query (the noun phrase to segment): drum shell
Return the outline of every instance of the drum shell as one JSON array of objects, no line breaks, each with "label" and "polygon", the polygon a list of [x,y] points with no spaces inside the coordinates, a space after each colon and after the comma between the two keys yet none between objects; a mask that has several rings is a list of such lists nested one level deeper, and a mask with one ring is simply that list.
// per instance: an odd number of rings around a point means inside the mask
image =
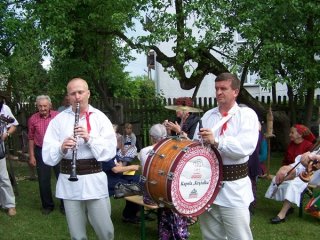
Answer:
[{"label": "drum shell", "polygon": [[[153,200],[161,206],[171,208],[183,215],[190,216],[195,216],[199,215],[212,204],[220,188],[222,176],[222,164],[220,155],[216,149],[211,149],[203,148],[200,143],[180,138],[169,138],[161,141],[154,146],[153,150],[149,155],[145,164],[143,174],[146,180],[145,187],[146,192],[150,195]],[[211,173],[210,179],[205,179],[203,180],[215,189],[208,189],[209,194],[204,194],[203,197],[200,196],[199,200],[195,202],[188,202],[181,192],[182,176],[186,172],[195,171],[189,167],[194,165],[195,158],[202,158],[203,161],[210,165]],[[186,184],[190,182],[196,183],[195,179],[191,179]],[[199,157],[192,152],[199,152]],[[201,204],[202,208],[198,208],[198,202]],[[197,189],[195,186],[195,193]]]}]

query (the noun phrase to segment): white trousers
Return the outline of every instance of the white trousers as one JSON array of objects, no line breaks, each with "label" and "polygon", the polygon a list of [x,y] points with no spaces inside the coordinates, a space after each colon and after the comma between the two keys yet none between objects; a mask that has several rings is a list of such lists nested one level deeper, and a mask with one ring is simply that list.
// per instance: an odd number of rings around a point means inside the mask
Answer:
[{"label": "white trousers", "polygon": [[202,235],[202,239],[207,240],[226,240],[224,239],[233,240],[252,240],[253,238],[252,233],[250,227],[250,214],[248,208],[234,208],[224,207],[213,204],[210,211],[205,211],[199,218]]},{"label": "white trousers", "polygon": [[85,200],[64,200],[64,204],[68,225],[70,234],[72,240],[87,240],[86,227],[87,219],[88,219],[98,237],[99,240],[114,240],[114,229],[113,224],[111,220],[111,207],[109,198],[101,198],[103,199]]},{"label": "white trousers", "polygon": [[9,176],[7,169],[6,163],[6,159],[4,158],[2,159],[0,159],[0,204],[2,207],[3,208],[10,208],[15,207],[15,198],[13,190]]}]

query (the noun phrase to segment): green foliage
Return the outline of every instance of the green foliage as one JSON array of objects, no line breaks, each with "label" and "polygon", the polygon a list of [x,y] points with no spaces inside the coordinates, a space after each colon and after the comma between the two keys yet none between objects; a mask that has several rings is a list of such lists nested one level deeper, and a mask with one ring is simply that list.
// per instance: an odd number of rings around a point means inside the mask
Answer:
[{"label": "green foliage", "polygon": [[[124,81],[128,80],[128,74],[124,72],[124,65],[133,58],[129,56],[129,48],[116,38],[114,33],[125,31],[126,26],[132,26],[132,18],[138,14],[136,10],[137,1],[125,1],[121,0],[116,2],[99,0],[70,0],[18,1],[14,2],[7,0],[0,5],[1,40],[0,53],[1,71],[0,76],[9,78],[8,87],[15,92],[18,88],[17,94],[14,93],[15,99],[23,101],[34,97],[40,92],[50,94],[53,99],[61,99],[64,94],[67,81],[74,77],[83,77],[88,81],[94,98],[111,97],[116,90],[112,86],[122,86]],[[49,55],[51,59],[51,67],[47,75],[41,65],[41,55]]]},{"label": "green foliage", "polygon": [[319,52],[320,29],[319,24],[320,19],[319,6],[315,1],[303,0],[305,1],[278,1],[274,0],[259,2],[253,1],[233,1],[224,8],[225,16],[234,15],[234,18],[226,17],[224,21],[229,28],[240,33],[247,41],[240,46],[235,54],[237,64],[242,65],[247,62],[252,72],[258,72],[262,79],[259,83],[266,87],[277,82],[285,83],[300,93],[305,92],[308,88],[318,86],[318,82],[317,78],[320,72],[320,65],[314,60],[314,55]]},{"label": "green foliage", "polygon": [[150,99],[154,99],[155,95],[155,89],[154,82],[151,80],[146,77],[148,76],[139,76],[131,78],[130,78],[122,83],[123,84],[122,86],[114,87],[115,91],[114,93],[114,97],[118,97],[116,98],[123,97],[136,99],[139,98]]},{"label": "green foliage", "polygon": [[0,24],[1,28],[0,35],[0,59],[1,63],[0,75],[8,90],[15,101],[27,101],[31,99],[35,96],[41,93],[48,93],[46,72],[45,72],[41,65],[42,57],[41,43],[39,40],[39,34],[36,21],[30,13],[33,12],[28,8],[29,4],[29,1],[16,2],[10,1],[3,1],[0,10]]},{"label": "green foliage", "polygon": [[[262,79],[258,82],[268,90],[276,82],[287,84],[300,94],[305,92],[308,88],[318,86],[319,65],[314,58],[315,54],[319,54],[319,42],[320,38],[319,29],[319,4],[313,0],[293,1],[284,1],[270,0],[261,2],[256,0],[240,1],[219,0],[215,1],[200,0],[186,1],[154,1],[145,1],[141,8],[150,19],[146,24],[143,17],[139,18],[141,22],[149,32],[144,36],[137,37],[138,41],[144,49],[152,48],[156,51],[158,60],[173,79],[177,77],[182,88],[187,89],[197,86],[204,76],[209,73],[217,74],[238,65],[238,73],[241,69],[248,68],[251,73],[258,73]],[[154,46],[161,46],[165,43],[169,43],[172,47],[171,51],[163,51]],[[235,43],[236,33],[240,34],[246,41],[240,44]],[[212,54],[220,55],[219,61]],[[193,63],[191,68],[189,67],[191,62]]]},{"label": "green foliage", "polygon": [[51,70],[50,80],[52,86],[58,86],[61,81],[66,82],[66,80],[75,77],[82,77],[89,82],[93,97],[101,98],[113,97],[116,90],[113,86],[123,86],[124,82],[128,77],[124,70],[125,63],[131,58],[127,57],[130,50],[126,47],[122,47],[123,44],[114,37],[114,32],[120,31],[124,31],[126,25],[130,25],[135,12],[135,2],[127,1],[70,1],[67,0],[63,1],[45,1],[37,6],[39,18],[45,31],[48,42],[48,50],[51,54],[53,58],[53,64]]}]

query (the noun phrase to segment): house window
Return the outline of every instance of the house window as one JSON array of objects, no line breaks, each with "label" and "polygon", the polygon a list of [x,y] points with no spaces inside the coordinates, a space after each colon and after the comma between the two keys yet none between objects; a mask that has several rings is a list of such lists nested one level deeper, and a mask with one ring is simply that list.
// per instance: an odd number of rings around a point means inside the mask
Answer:
[{"label": "house window", "polygon": [[[244,84],[247,85],[255,85],[256,83],[257,78],[258,80],[258,75],[256,73],[252,73],[249,71],[246,76],[245,79]],[[239,69],[238,74],[240,80],[242,73],[242,69],[243,68]]]},{"label": "house window", "polygon": [[258,75],[256,73],[252,73],[249,71],[246,78],[245,84],[248,85],[256,85],[256,80],[258,79]]},{"label": "house window", "polygon": [[238,43],[242,43],[246,42],[246,39],[242,37],[242,35],[240,33],[236,32],[236,42]]}]

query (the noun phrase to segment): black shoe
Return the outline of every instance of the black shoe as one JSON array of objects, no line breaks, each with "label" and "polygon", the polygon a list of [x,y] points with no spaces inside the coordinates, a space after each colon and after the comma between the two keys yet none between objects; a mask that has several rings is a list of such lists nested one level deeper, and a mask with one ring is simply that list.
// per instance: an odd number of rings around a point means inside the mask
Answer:
[{"label": "black shoe", "polygon": [[286,218],[284,218],[282,219],[278,216],[275,217],[270,219],[271,223],[274,224],[278,224],[282,222],[285,222]]},{"label": "black shoe", "polygon": [[123,222],[135,224],[139,224],[140,223],[140,219],[138,217],[130,218],[126,218],[124,217],[122,218]]},{"label": "black shoe", "polygon": [[290,207],[286,213],[286,217],[289,215],[294,213],[294,209],[292,206],[291,209]]},{"label": "black shoe", "polygon": [[54,210],[52,209],[47,209],[45,208],[41,210],[42,214],[44,215],[48,215]]}]

